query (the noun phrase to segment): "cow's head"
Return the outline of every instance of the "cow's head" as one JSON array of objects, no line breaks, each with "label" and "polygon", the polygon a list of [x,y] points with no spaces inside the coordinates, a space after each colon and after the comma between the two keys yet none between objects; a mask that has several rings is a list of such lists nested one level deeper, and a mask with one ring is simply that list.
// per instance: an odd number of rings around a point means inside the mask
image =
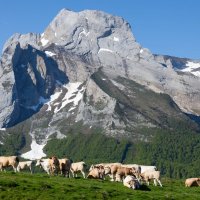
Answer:
[{"label": "cow's head", "polygon": [[41,163],[44,161],[40,159],[38,161],[37,159],[36,166],[41,166]]},{"label": "cow's head", "polygon": [[132,167],[130,171],[132,172],[130,173],[134,173],[133,174],[137,172],[136,168],[134,167]]},{"label": "cow's head", "polygon": [[106,175],[111,173],[111,168],[109,166],[105,166],[104,168],[105,172],[105,176]]},{"label": "cow's head", "polygon": [[52,160],[52,164],[56,166],[59,165],[59,161],[57,157],[56,156],[52,156],[50,159]]},{"label": "cow's head", "polygon": [[135,189],[137,189],[138,185],[138,182],[136,180],[132,180],[127,183],[130,185],[130,188]]},{"label": "cow's head", "polygon": [[92,164],[89,169],[89,171],[93,170],[94,169],[94,165]]}]

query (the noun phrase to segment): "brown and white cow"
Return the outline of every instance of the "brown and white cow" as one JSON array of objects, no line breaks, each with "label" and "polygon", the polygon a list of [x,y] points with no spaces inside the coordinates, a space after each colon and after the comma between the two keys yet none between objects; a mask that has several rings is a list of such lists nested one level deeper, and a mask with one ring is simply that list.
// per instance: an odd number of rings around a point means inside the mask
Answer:
[{"label": "brown and white cow", "polygon": [[42,167],[41,168],[46,172],[47,172],[48,175],[50,175],[50,170],[49,159],[39,159],[38,161],[37,159],[36,166]]},{"label": "brown and white cow", "polygon": [[90,170],[88,176],[87,174],[87,178],[100,179],[104,179],[105,173],[104,167],[102,166],[95,166],[94,168]]},{"label": "brown and white cow", "polygon": [[120,181],[119,182],[123,180],[124,180],[124,178],[128,175],[130,175],[135,176],[136,172],[136,169],[134,167],[130,168],[126,167],[120,167],[117,169],[116,176],[116,181]]},{"label": "brown and white cow", "polygon": [[49,162],[50,172],[51,175],[58,175],[58,174],[60,171],[60,164],[58,158],[55,156],[53,156],[49,158]]},{"label": "brown and white cow", "polygon": [[104,167],[105,171],[105,175],[109,175],[111,179],[111,181],[115,181],[115,179],[116,173],[119,167],[120,168],[122,166],[121,163],[114,163],[111,165],[107,165]]},{"label": "brown and white cow", "polygon": [[101,163],[97,164],[92,164],[89,170],[90,172],[93,168],[97,167],[102,166],[105,168],[106,167],[111,167],[113,165],[120,166],[123,164],[119,163]]},{"label": "brown and white cow", "polygon": [[71,160],[67,158],[61,158],[63,159],[59,159],[60,169],[62,175],[69,178],[70,174],[71,162]]}]

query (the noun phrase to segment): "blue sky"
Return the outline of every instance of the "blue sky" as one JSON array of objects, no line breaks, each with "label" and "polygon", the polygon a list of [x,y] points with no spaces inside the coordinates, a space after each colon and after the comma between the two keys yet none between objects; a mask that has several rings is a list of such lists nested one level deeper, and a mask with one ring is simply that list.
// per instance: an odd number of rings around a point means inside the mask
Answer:
[{"label": "blue sky", "polygon": [[42,33],[49,23],[62,8],[67,8],[76,11],[80,11],[86,9],[90,9],[101,10],[116,15],[121,16],[127,20],[131,25],[133,33],[136,39],[142,46],[150,49],[153,53],[171,55],[181,57],[185,57],[197,59],[200,59],[200,0],[56,0],[2,0],[0,3],[0,49],[2,49],[4,43],[11,35],[17,32],[20,33],[26,33],[31,32]]}]

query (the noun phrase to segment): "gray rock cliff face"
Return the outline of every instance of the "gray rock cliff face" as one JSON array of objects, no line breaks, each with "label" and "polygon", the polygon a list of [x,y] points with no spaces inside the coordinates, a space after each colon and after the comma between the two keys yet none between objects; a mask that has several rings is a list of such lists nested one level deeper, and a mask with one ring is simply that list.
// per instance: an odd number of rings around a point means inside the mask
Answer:
[{"label": "gray rock cliff face", "polygon": [[[18,34],[13,35],[4,45],[3,52],[0,64],[0,94],[2,98],[0,100],[0,127],[10,127],[32,117],[39,115],[42,123],[40,130],[36,131],[39,122],[35,119],[34,124],[32,122],[31,131],[35,127],[34,134],[39,136],[38,142],[43,140],[48,136],[57,132],[57,136],[61,135],[63,124],[81,122],[90,126],[99,126],[104,129],[106,133],[113,135],[118,134],[129,134],[133,128],[142,127],[154,127],[162,124],[159,120],[160,113],[165,112],[155,107],[154,111],[147,110],[151,113],[149,116],[136,106],[140,106],[135,97],[144,97],[142,91],[152,91],[161,99],[172,102],[168,97],[160,95],[160,93],[169,95],[183,112],[200,115],[200,90],[199,86],[200,82],[200,76],[198,76],[198,66],[199,62],[185,59],[176,59],[164,56],[154,55],[147,49],[138,44],[132,33],[130,25],[121,17],[113,16],[103,12],[86,10],[81,12],[75,12],[64,9],[62,9],[41,35],[32,33],[24,35]],[[193,74],[188,72],[186,69],[189,65],[193,65]],[[173,107],[176,112],[170,110],[170,114],[179,113],[182,117],[181,111]],[[156,117],[151,115],[156,109]],[[43,135],[38,133],[44,130]],[[70,119],[70,122],[65,120]]]}]

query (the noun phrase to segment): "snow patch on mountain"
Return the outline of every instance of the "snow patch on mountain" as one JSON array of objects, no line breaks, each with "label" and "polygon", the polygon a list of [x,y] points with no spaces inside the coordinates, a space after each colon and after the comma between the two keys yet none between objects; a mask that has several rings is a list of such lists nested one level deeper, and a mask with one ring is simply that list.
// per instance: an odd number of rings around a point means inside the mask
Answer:
[{"label": "snow patch on mountain", "polygon": [[103,52],[107,52],[114,53],[112,50],[104,48],[100,48],[98,52],[98,53]]},{"label": "snow patch on mountain", "polygon": [[87,37],[90,33],[91,32],[86,32],[86,30],[84,28],[83,31],[78,35],[82,35],[82,34],[86,36]]},{"label": "snow patch on mountain", "polygon": [[57,92],[52,95],[51,94],[50,100],[45,104],[48,105],[48,109],[45,111],[51,111],[53,105],[55,105],[55,101],[58,99],[62,92],[62,90],[58,92]]},{"label": "snow patch on mountain", "polygon": [[[49,106],[48,107],[47,111],[51,111],[53,106],[54,108],[55,106],[54,113],[56,113],[60,111],[60,110],[64,108],[67,104],[72,103],[72,107],[68,110],[70,111],[74,110],[78,104],[81,99],[82,99],[83,93],[85,89],[86,88],[82,88],[81,90],[78,89],[79,87],[82,83],[80,82],[76,82],[74,83],[69,83],[65,85],[62,86],[61,90],[57,92],[52,95],[51,94],[50,100],[45,104]],[[62,99],[58,101],[58,100],[62,94],[63,95],[64,93],[64,97],[62,97]],[[66,91],[67,88],[67,93]]]},{"label": "snow patch on mountain", "polygon": [[[42,44],[42,46],[44,46],[50,41],[44,38],[43,38],[40,40]],[[43,35],[42,34],[42,36],[43,36]]]},{"label": "snow patch on mountain", "polygon": [[140,54],[144,52],[144,50],[142,48],[140,51]]},{"label": "snow patch on mountain", "polygon": [[53,55],[57,55],[54,53],[49,51],[45,51],[46,55],[50,57],[55,56]]},{"label": "snow patch on mountain", "polygon": [[73,107],[70,108],[70,110],[71,110],[75,109],[78,104],[78,103],[82,98],[83,94],[82,91],[84,90],[78,90],[78,87],[83,83],[79,82],[75,82],[77,83],[68,83],[67,85],[63,85],[65,86],[63,87],[67,89],[67,92],[62,100],[62,105],[58,108],[57,106],[54,112],[56,113],[58,112],[68,104],[71,103],[73,103]]},{"label": "snow patch on mountain", "polygon": [[37,144],[34,138],[32,136],[31,150],[21,155],[21,157],[22,157],[26,159],[34,160],[37,159],[41,159],[42,157],[46,157],[46,155],[43,151],[43,149],[46,144],[40,144],[42,145]]},{"label": "snow patch on mountain", "polygon": [[196,76],[200,77],[200,63],[196,63],[194,62],[188,61],[186,65],[187,67],[180,71],[185,72],[189,72]]},{"label": "snow patch on mountain", "polygon": [[119,38],[118,37],[114,37],[114,39],[113,40],[117,42],[119,42]]}]

